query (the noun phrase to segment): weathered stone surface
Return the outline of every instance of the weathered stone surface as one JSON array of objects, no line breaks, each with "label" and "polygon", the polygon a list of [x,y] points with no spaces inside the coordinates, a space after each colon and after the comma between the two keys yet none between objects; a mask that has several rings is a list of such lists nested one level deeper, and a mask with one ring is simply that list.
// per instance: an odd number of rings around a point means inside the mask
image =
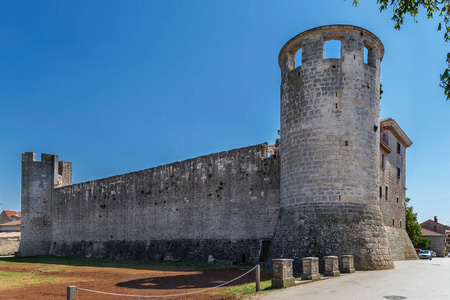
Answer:
[{"label": "weathered stone surface", "polygon": [[415,260],[419,258],[416,252],[406,231],[402,228],[396,228],[389,226],[384,226],[387,234],[389,247],[393,260]]},{"label": "weathered stone surface", "polygon": [[316,280],[320,280],[321,275],[319,273],[319,259],[316,257],[303,257],[302,260],[303,268],[303,272],[301,276],[302,280],[311,280],[315,281]]},{"label": "weathered stone surface", "polygon": [[284,288],[296,285],[295,284],[295,279],[293,276],[293,268],[292,259],[273,259],[272,262],[273,266],[273,270],[272,287],[275,288]]},{"label": "weathered stone surface", "polygon": [[325,264],[325,268],[324,275],[327,276],[338,276],[340,275],[339,266],[339,260],[338,256],[325,256],[324,258]]},{"label": "weathered stone surface", "polygon": [[353,273],[355,272],[354,261],[354,256],[352,255],[342,255],[342,273]]},{"label": "weathered stone surface", "polygon": [[[345,253],[355,254],[357,267],[370,270],[393,268],[378,200],[379,176],[379,131],[374,129],[379,124],[380,76],[380,63],[385,49],[380,40],[370,32],[362,28],[344,25],[332,25],[317,28],[304,32],[291,39],[281,50],[279,60],[282,75],[281,92],[281,120],[280,183],[281,213],[272,249],[272,257],[291,257],[297,260],[308,255],[320,257]],[[339,40],[341,44],[341,58],[324,59],[324,43],[329,39]],[[369,51],[368,62],[364,62],[364,47]],[[295,58],[295,52],[302,47],[302,58]],[[301,65],[296,67],[295,62],[301,59]]]},{"label": "weathered stone surface", "polygon": [[18,251],[19,245],[20,242],[17,240],[0,240],[0,256],[5,256],[14,255],[14,253]]},{"label": "weathered stone surface", "polygon": [[[153,259],[159,255],[172,254],[176,259],[207,261],[209,255],[214,255],[217,261],[244,262],[258,262],[263,254],[262,242],[271,240],[279,213],[279,167],[276,154],[268,157],[268,144],[261,144],[214,154],[141,171],[54,189],[50,177],[52,168],[57,169],[57,156],[48,156],[55,160],[50,163],[32,161],[31,168],[47,166],[49,175],[44,178],[51,181],[38,187],[47,197],[23,198],[24,211],[35,215],[41,210],[47,221],[45,227],[49,234],[45,241],[45,250],[40,252],[30,252],[37,244],[37,240],[43,238],[35,233],[41,227],[28,226],[26,222],[22,235],[25,239],[23,255],[45,254],[96,257]],[[32,210],[28,208],[31,202],[36,206],[45,205],[45,209]],[[25,174],[31,166],[24,164]],[[36,175],[37,181],[43,177]],[[31,220],[37,222],[37,216]]]}]

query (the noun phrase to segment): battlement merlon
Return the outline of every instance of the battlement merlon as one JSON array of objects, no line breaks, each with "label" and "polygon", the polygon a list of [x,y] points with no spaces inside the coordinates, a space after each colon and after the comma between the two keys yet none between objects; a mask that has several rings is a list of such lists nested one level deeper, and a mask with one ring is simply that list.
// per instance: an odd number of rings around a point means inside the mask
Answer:
[{"label": "battlement merlon", "polygon": [[341,45],[341,57],[350,56],[363,62],[364,57],[363,46],[360,50],[352,45],[355,41],[355,38],[347,38],[352,35],[360,36],[361,41],[368,51],[368,64],[376,68],[382,60],[384,55],[384,46],[378,37],[371,32],[361,27],[350,25],[342,25],[336,24],[317,27],[303,32],[292,38],[284,45],[279,54],[278,61],[280,67],[282,71],[282,76],[295,68],[295,56],[297,51],[301,48],[303,52],[300,60],[304,63],[309,62],[311,59],[316,60],[320,58],[324,59],[323,50],[323,44],[317,43],[309,43],[303,44],[305,40],[312,38],[318,39],[320,36],[322,43],[329,40],[339,40],[347,45]]},{"label": "battlement merlon", "polygon": [[62,161],[58,162],[58,155],[48,154],[42,153],[40,161],[36,160],[35,152],[26,152],[22,154],[22,164],[27,164],[42,165],[51,165],[53,169],[54,186],[55,188],[70,185],[72,184],[72,162]]},{"label": "battlement merlon", "polygon": [[35,152],[26,152],[22,154],[22,162],[28,162],[43,163],[47,163],[51,164],[57,162],[58,160],[58,155],[47,154],[43,153],[41,155],[41,161],[36,160],[36,157]]},{"label": "battlement merlon", "polygon": [[60,187],[67,186],[72,184],[72,163],[70,162],[64,161],[60,161],[58,164],[58,181],[57,185],[58,189]]}]

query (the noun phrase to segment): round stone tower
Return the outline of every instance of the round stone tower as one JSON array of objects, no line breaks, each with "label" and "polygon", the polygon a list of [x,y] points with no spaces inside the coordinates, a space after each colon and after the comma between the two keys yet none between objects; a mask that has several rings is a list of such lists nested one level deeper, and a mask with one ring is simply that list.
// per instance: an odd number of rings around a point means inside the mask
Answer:
[{"label": "round stone tower", "polygon": [[[311,29],[296,36],[286,43],[279,54],[279,63],[282,75],[281,92],[281,144],[280,149],[281,171],[281,213],[271,250],[272,258],[293,258],[297,269],[302,257],[353,254],[357,270],[371,270],[392,268],[393,264],[378,202],[379,136],[380,65],[384,52],[383,44],[374,34],[360,27],[345,25],[331,25]],[[340,46],[340,52],[333,58],[325,58],[325,47],[332,41]]]}]

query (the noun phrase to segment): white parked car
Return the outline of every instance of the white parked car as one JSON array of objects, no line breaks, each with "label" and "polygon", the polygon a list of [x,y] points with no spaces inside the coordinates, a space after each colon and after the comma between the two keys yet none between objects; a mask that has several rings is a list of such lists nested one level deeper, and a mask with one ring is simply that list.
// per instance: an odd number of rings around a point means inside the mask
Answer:
[{"label": "white parked car", "polygon": [[427,259],[432,260],[432,252],[429,250],[421,250],[418,254],[419,258],[422,259]]}]

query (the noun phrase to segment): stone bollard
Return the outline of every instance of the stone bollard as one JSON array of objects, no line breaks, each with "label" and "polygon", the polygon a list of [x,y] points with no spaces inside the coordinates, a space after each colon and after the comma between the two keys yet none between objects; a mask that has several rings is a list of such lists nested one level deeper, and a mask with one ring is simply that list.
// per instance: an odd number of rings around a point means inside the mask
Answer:
[{"label": "stone bollard", "polygon": [[295,284],[295,280],[293,276],[293,259],[272,259],[273,265],[273,269],[272,288],[284,288],[296,285]]},{"label": "stone bollard", "polygon": [[326,256],[324,257],[325,263],[325,268],[324,275],[327,276],[338,276],[340,275],[339,266],[339,260],[337,256]]},{"label": "stone bollard", "polygon": [[320,280],[321,275],[319,273],[319,259],[316,257],[304,257],[306,258],[302,258],[303,264],[303,272],[301,276],[303,281],[304,280],[311,280],[315,281],[316,280]]},{"label": "stone bollard", "polygon": [[353,273],[355,272],[354,263],[354,256],[352,255],[342,255],[342,273]]}]

